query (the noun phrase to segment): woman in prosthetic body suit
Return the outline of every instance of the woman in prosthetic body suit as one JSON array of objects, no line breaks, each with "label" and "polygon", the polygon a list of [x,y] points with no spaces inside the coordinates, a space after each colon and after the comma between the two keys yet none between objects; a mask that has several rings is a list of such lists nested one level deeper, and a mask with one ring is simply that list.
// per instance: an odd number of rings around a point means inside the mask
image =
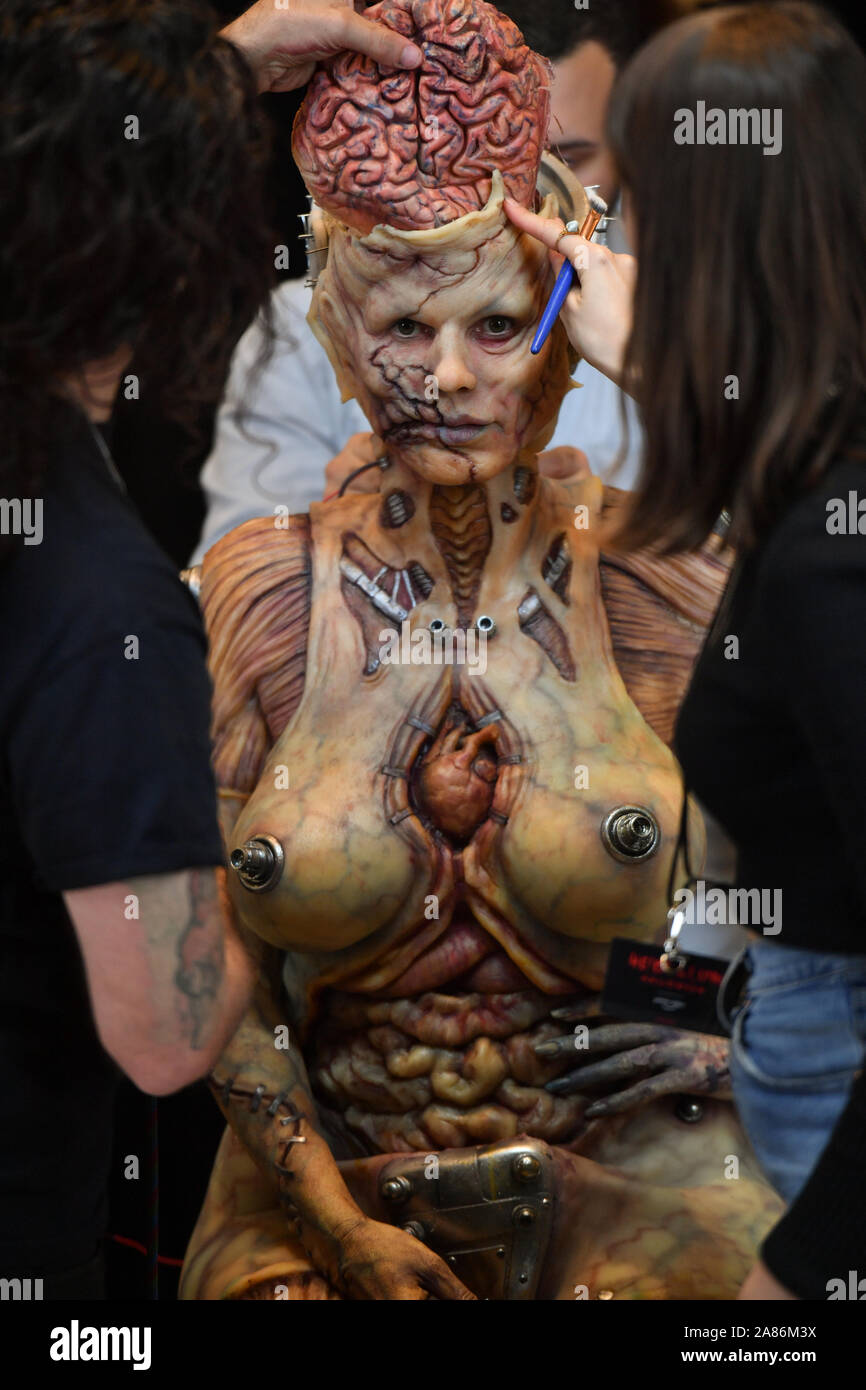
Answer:
[{"label": "woman in prosthetic body suit", "polygon": [[[201,594],[212,646],[216,759],[234,908],[261,956],[259,998],[211,1078],[228,1125],[184,1268],[186,1298],[407,1298],[476,1296],[499,1298],[732,1298],[780,1206],[760,1175],[726,1095],[726,1048],[720,1039],[598,1019],[596,1002],[612,937],[661,939],[682,787],[669,743],[676,708],[727,569],[717,552],[669,559],[601,552],[601,522],[622,500],[590,475],[566,485],[538,476],[537,455],[550,437],[573,362],[559,324],[538,358],[528,348],[553,279],[539,245],[518,234],[501,211],[505,191],[531,206],[547,115],[546,69],[511,24],[478,0],[387,0],[373,12],[426,47],[421,74],[384,74],[368,61],[344,55],[317,74],[297,122],[294,152],[311,192],[324,209],[329,249],[309,319],[332,359],[344,396],[356,395],[387,451],[381,494],[346,495],[299,517],[251,521],[218,543],[204,560]],[[436,663],[435,629],[467,633],[467,662]],[[585,1113],[616,1085],[611,1114]]]}]

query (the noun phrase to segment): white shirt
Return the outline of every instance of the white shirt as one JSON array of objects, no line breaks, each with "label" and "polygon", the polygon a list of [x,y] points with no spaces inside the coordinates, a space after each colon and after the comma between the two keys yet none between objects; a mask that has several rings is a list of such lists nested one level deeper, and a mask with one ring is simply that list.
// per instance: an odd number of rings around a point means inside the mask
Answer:
[{"label": "white shirt", "polygon": [[[258,320],[242,336],[234,353],[226,393],[218,413],[213,447],[201,474],[208,505],[202,536],[191,563],[198,563],[210,545],[241,522],[273,512],[277,505],[287,506],[291,513],[302,513],[323,496],[325,467],[355,433],[370,431],[370,425],[355,400],[342,404],[330,360],[305,321],[313,293],[301,280],[286,281],[273,292],[273,310],[277,341],[272,357],[258,376],[251,372],[263,340]],[[593,471],[615,487],[632,488],[638,476],[642,437],[635,406],[611,381],[582,361],[573,376],[582,389],[567,392],[550,446],[573,445],[585,451]],[[623,439],[620,404],[624,401],[628,419],[628,446],[620,465],[616,461]]]}]

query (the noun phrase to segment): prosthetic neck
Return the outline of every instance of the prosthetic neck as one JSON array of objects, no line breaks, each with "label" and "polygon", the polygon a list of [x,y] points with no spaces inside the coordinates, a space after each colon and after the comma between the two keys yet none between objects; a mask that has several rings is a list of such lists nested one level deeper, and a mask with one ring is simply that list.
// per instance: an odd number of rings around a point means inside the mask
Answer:
[{"label": "prosthetic neck", "polygon": [[457,484],[437,484],[418,477],[406,463],[396,461],[383,475],[380,523],[386,529],[398,529],[417,517],[429,532],[445,564],[461,628],[473,626],[477,618],[476,606],[485,564],[492,553],[498,566],[508,572],[524,552],[535,522],[538,478],[535,467],[520,461],[488,481]]}]

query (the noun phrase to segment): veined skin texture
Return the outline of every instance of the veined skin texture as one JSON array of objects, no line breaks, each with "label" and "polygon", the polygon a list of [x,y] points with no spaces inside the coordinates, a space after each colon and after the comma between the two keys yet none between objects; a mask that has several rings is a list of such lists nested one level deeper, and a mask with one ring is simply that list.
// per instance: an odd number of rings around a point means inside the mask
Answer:
[{"label": "veined skin texture", "polygon": [[[227,849],[268,833],[284,847],[286,867],[271,891],[251,894],[233,874],[230,889],[238,921],[263,951],[262,990],[217,1070],[229,1124],[184,1267],[183,1297],[333,1299],[347,1294],[315,1242],[337,1195],[349,1191],[366,1217],[385,1222],[377,1175],[396,1155],[462,1149],[529,1135],[551,1146],[557,1215],[537,1297],[716,1298],[733,1298],[782,1204],[762,1178],[725,1091],[725,1045],[720,1039],[675,1034],[664,1065],[674,1084],[622,1114],[588,1119],[598,1085],[555,1094],[547,1084],[599,1054],[539,1056],[534,1047],[571,1031],[550,1012],[567,1001],[585,1008],[591,1034],[603,1027],[621,1090],[647,1077],[630,1028],[591,1017],[614,937],[661,940],[683,786],[669,743],[675,712],[728,568],[718,550],[667,560],[616,552],[604,527],[624,502],[589,474],[564,483],[537,476],[537,455],[549,438],[575,361],[560,324],[536,358],[528,346],[554,278],[545,253],[506,222],[501,201],[518,164],[499,172],[489,153],[468,204],[453,202],[442,226],[429,201],[425,179],[413,180],[411,226],[383,226],[380,192],[341,186],[313,112],[335,81],[331,70],[315,85],[295,143],[323,175],[330,250],[314,296],[310,323],[329,353],[344,395],[358,398],[390,460],[379,495],[347,494],[283,525],[271,517],[248,523],[214,546],[203,563],[202,596],[213,656],[215,752]],[[382,659],[387,631],[471,628],[482,614],[494,623],[483,669]],[[626,805],[646,808],[660,834],[655,853],[629,864],[609,853],[600,831],[607,814]],[[405,28],[447,11],[451,37],[483,34],[489,9],[475,0],[388,0],[388,16]],[[278,1121],[228,1094],[289,1095],[295,1146],[287,1158]],[[676,1092],[703,1095],[704,1117],[689,1125],[676,1115]],[[691,818],[692,860],[701,861],[702,826]],[[291,1047],[275,1048],[275,1035],[291,1023]]]},{"label": "veined skin texture", "polygon": [[[668,746],[647,723],[619,674],[599,582],[600,557],[594,528],[573,528],[575,504],[599,520],[603,489],[590,477],[568,487],[543,478],[516,521],[502,522],[499,502],[515,495],[513,467],[485,487],[492,534],[476,605],[497,621],[485,672],[396,664],[364,677],[367,653],[362,625],[345,603],[338,567],[345,535],[358,536],[395,575],[416,559],[435,582],[411,613],[411,626],[458,618],[445,563],[428,514],[435,487],[397,465],[389,484],[406,490],[416,504],[410,521],[396,530],[380,528],[380,498],[353,496],[314,509],[309,539],[298,533],[310,559],[306,679],[300,704],[274,741],[254,786],[227,800],[226,823],[230,847],[263,830],[276,835],[287,850],[288,871],[273,892],[254,896],[233,884],[235,907],[244,926],[281,949],[289,1006],[282,1016],[299,1029],[312,1085],[332,1124],[372,1156],[342,1166],[365,1210],[377,1212],[376,1173],[392,1155],[488,1143],[527,1134],[544,1139],[557,1153],[558,1199],[570,1222],[558,1225],[539,1296],[572,1298],[574,1286],[615,1290],[615,1297],[732,1297],[781,1205],[758,1171],[730,1103],[708,1098],[700,1125],[684,1126],[669,1098],[653,1101],[633,1114],[588,1122],[583,1114],[598,1092],[554,1097],[544,1085],[574,1062],[537,1058],[532,1047],[565,1031],[549,1011],[564,999],[592,998],[601,983],[609,941],[615,934],[658,940],[666,906],[665,886],[679,809],[680,778]],[[237,1141],[226,1139],[193,1243],[184,1284],[186,1297],[266,1297],[269,1278],[300,1299],[338,1296],[288,1229],[269,1183]],[[498,708],[487,750],[497,764],[491,807],[507,820],[486,819],[460,844],[410,814],[393,826],[390,818],[413,803],[411,782],[382,772],[384,767],[422,768],[428,737],[405,720],[412,711],[430,728],[453,719],[455,701],[476,721]],[[606,853],[599,824],[611,806],[636,803],[652,809],[662,832],[662,849],[643,864],[623,865]],[[579,679],[566,682],[541,644],[522,631],[516,609],[530,586],[537,588],[575,653]],[[565,534],[572,563],[564,601],[539,578],[553,538]],[[288,541],[265,520],[242,529],[255,564]],[[678,616],[676,629],[693,650],[701,627]],[[589,768],[589,788],[574,788],[577,765]],[[673,595],[687,608],[686,586],[674,574]],[[739,1157],[738,1181],[724,1177],[730,1155]],[[279,768],[289,768],[289,788],[279,786]],[[237,538],[223,542],[222,569]],[[254,1191],[256,1211],[238,1210]]]}]

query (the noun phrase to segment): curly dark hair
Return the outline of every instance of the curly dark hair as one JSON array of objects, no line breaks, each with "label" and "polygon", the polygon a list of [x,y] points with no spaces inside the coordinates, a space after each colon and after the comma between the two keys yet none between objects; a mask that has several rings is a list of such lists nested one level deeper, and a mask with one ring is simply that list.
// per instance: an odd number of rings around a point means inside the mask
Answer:
[{"label": "curly dark hair", "polygon": [[268,144],[252,74],[239,51],[217,35],[217,17],[197,0],[5,0],[0,18],[0,187],[0,495],[27,495],[37,485],[53,443],[70,418],[62,387],[87,365],[133,347],[135,372],[169,417],[190,426],[204,402],[217,400],[235,342],[259,309],[268,320],[268,298],[274,279],[274,236],[269,227],[262,182]]}]

